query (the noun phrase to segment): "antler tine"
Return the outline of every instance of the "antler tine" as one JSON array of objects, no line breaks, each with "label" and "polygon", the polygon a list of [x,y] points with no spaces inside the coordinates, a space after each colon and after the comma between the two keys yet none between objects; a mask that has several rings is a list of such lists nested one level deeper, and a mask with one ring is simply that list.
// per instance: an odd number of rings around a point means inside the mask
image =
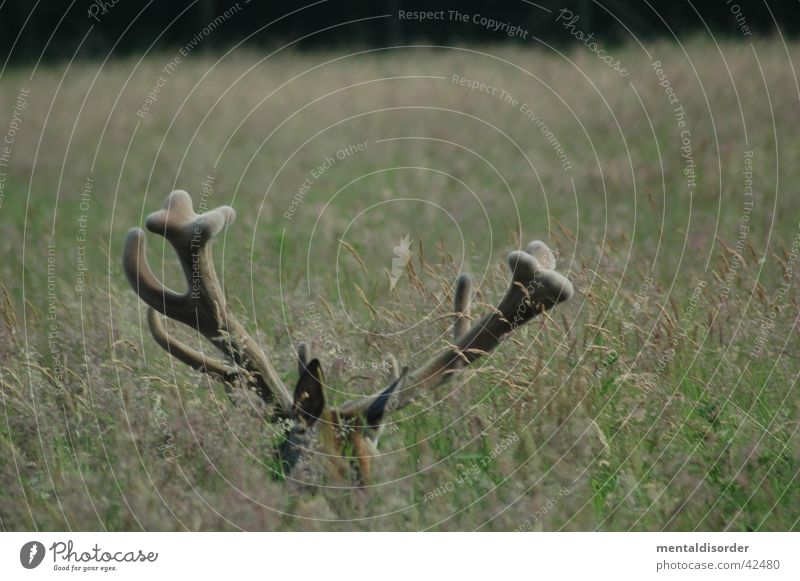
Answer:
[{"label": "antler tine", "polygon": [[148,308],[147,317],[149,327],[156,343],[177,359],[197,370],[205,372],[215,376],[220,380],[229,382],[239,374],[237,369],[218,359],[207,356],[201,352],[183,343],[174,336],[170,335],[163,324],[158,313],[152,308]]},{"label": "antler tine", "polygon": [[546,270],[555,270],[556,266],[556,257],[552,250],[542,241],[537,240],[529,243],[528,247],[526,249],[526,253],[534,257],[542,268]]},{"label": "antler tine", "polygon": [[125,240],[123,252],[123,266],[129,282],[135,291],[144,302],[160,312],[173,311],[180,308],[183,303],[183,295],[170,290],[161,283],[152,271],[146,258],[146,240],[144,231],[139,228],[133,228],[129,232]]},{"label": "antler tine", "polygon": [[470,312],[472,289],[472,278],[466,273],[461,273],[456,281],[456,287],[454,295],[454,312],[456,317],[453,326],[454,341],[458,341],[467,331],[470,320]]},{"label": "antler tine", "polygon": [[292,397],[273,368],[266,354],[229,311],[220,282],[214,268],[211,246],[214,237],[235,220],[235,212],[230,206],[222,206],[198,215],[193,209],[191,198],[186,192],[178,190],[168,196],[162,209],[147,217],[146,226],[152,232],[163,236],[170,242],[178,257],[188,284],[187,292],[181,294],[166,288],[154,275],[147,261],[144,232],[136,227],[128,233],[123,253],[123,265],[130,284],[145,303],[158,312],[198,330],[232,361],[233,366],[204,357],[198,352],[168,336],[155,315],[149,317],[151,331],[159,344],[185,363],[214,375],[230,378],[230,373],[239,374],[255,385],[262,399],[270,403],[274,398],[286,413],[291,409]]},{"label": "antler tine", "polygon": [[[385,413],[404,407],[414,400],[421,392],[435,387],[448,380],[454,372],[493,350],[507,335],[539,314],[568,299],[575,293],[571,282],[554,270],[556,263],[554,254],[542,241],[534,241],[528,245],[526,251],[513,251],[509,255],[507,260],[513,274],[509,286],[497,307],[466,330],[461,317],[457,318],[454,330],[456,337],[455,345],[445,349],[423,365],[378,393],[348,403],[341,407],[340,413],[346,416],[365,413],[369,416],[382,419]],[[461,275],[456,284],[455,301],[457,312],[465,313],[464,304],[471,288],[469,276]]]}]

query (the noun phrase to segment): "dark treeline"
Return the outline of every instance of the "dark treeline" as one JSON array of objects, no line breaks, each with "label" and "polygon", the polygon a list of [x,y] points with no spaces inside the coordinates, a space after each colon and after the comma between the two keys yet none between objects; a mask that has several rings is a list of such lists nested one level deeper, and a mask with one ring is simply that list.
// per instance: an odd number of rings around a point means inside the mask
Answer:
[{"label": "dark treeline", "polygon": [[[53,0],[0,0],[0,42],[4,56],[18,62],[42,57],[46,60],[103,57],[110,52],[121,55],[176,48],[195,40],[199,50],[218,49],[240,43],[251,49],[273,48],[292,41],[298,50],[350,46],[383,46],[408,43],[451,44],[469,42],[485,43],[514,42],[564,44],[575,40],[556,19],[564,8],[579,18],[574,27],[605,43],[619,43],[635,36],[641,39],[683,37],[694,34],[737,37],[773,34],[778,29],[787,36],[796,35],[800,26],[800,2],[785,0],[679,0],[675,1],[575,0],[514,0],[503,2],[374,0],[370,1],[316,0],[269,2],[262,0]],[[445,11],[423,21],[408,12],[421,11]],[[449,10],[457,10],[467,18],[455,19]]]}]

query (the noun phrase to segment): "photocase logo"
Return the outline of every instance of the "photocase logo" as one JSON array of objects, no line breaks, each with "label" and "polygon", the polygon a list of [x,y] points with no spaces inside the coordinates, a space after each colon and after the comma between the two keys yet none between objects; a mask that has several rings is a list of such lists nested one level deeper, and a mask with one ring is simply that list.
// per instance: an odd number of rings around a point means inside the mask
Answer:
[{"label": "photocase logo", "polygon": [[392,260],[392,267],[390,275],[390,290],[394,289],[403,271],[410,261],[412,256],[410,248],[411,246],[410,235],[406,235],[401,238],[399,245],[393,248],[394,256]]},{"label": "photocase logo", "polygon": [[40,565],[45,556],[45,548],[43,544],[37,541],[32,541],[24,544],[20,551],[20,561],[23,567],[27,569],[33,569]]}]

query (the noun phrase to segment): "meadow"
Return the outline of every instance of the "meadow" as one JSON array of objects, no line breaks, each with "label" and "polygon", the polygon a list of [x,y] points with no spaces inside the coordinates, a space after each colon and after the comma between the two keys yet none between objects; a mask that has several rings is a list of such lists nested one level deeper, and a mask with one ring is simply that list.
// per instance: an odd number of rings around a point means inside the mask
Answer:
[{"label": "meadow", "polygon": [[[564,54],[539,48],[484,46],[331,52],[159,53],[130,58],[18,66],[3,70],[0,88],[0,132],[7,138],[0,185],[0,529],[8,530],[800,530],[800,399],[797,392],[800,223],[797,59],[800,45],[773,40],[633,44],[609,48],[625,77],[580,45]],[[355,488],[327,480],[299,483],[273,478],[272,450],[283,429],[247,403],[230,404],[218,384],[169,357],[148,335],[143,306],[126,282],[120,263],[122,240],[175,189],[186,189],[203,210],[229,203],[238,217],[215,245],[216,266],[238,319],[268,347],[286,384],[296,381],[295,344],[310,341],[340,402],[384,382],[387,353],[412,366],[448,340],[450,285],[461,270],[473,273],[482,305],[495,304],[508,282],[505,255],[531,240],[542,239],[559,253],[559,270],[575,284],[576,297],[519,330],[490,357],[392,419],[367,487]],[[159,237],[147,235],[153,268],[175,289],[184,284],[175,256]],[[392,263],[402,239],[410,241],[411,261],[398,272]]]}]

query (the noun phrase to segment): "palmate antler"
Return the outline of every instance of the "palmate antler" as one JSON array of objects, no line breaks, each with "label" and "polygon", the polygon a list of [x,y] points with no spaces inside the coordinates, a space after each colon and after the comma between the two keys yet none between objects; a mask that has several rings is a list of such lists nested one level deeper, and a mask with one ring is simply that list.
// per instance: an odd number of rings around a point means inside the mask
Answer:
[{"label": "palmate antler", "polygon": [[[400,372],[395,366],[388,386],[373,394],[338,406],[327,406],[324,394],[324,379],[319,361],[311,359],[306,344],[298,346],[299,379],[292,396],[274,370],[267,355],[230,313],[214,269],[210,246],[214,237],[234,220],[233,208],[223,206],[198,216],[193,210],[190,197],[184,191],[176,191],[168,197],[163,208],[146,219],[148,230],[167,237],[177,253],[190,287],[184,295],[169,290],[155,277],[147,263],[143,230],[136,228],[130,231],[125,243],[123,262],[130,283],[145,303],[149,304],[148,322],[156,342],[178,359],[227,383],[239,377],[254,386],[265,402],[275,402],[281,415],[291,418],[292,425],[277,452],[286,471],[291,470],[305,451],[313,448],[313,439],[320,431],[330,452],[341,457],[346,449],[359,463],[362,481],[369,479],[369,457],[374,454],[381,426],[387,414],[407,406],[421,394],[445,383],[459,370],[495,349],[507,335],[539,314],[570,298],[574,291],[571,283],[555,270],[555,256],[543,242],[531,242],[525,251],[514,251],[507,257],[513,278],[497,307],[470,326],[471,277],[463,273],[457,278],[454,302],[455,320],[453,326],[454,342],[416,370]],[[211,358],[169,336],[155,311],[196,329],[225,355],[225,360]]]}]

